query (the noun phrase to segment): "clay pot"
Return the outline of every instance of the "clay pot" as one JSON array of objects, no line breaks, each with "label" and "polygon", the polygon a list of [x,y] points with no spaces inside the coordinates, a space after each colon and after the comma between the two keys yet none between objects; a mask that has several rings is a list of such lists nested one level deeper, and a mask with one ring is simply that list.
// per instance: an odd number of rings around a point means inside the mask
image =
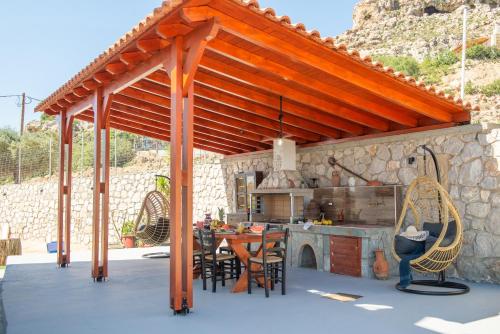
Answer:
[{"label": "clay pot", "polygon": [[122,243],[125,248],[134,248],[135,246],[135,236],[122,236]]},{"label": "clay pot", "polygon": [[385,280],[389,278],[389,266],[387,261],[385,257],[384,250],[380,249],[376,249],[378,250],[375,250],[375,261],[373,265],[373,271],[375,275],[376,278],[380,280]]},{"label": "clay pot", "polygon": [[341,179],[339,173],[337,171],[333,171],[332,174],[331,180],[333,188],[334,187],[339,187]]}]

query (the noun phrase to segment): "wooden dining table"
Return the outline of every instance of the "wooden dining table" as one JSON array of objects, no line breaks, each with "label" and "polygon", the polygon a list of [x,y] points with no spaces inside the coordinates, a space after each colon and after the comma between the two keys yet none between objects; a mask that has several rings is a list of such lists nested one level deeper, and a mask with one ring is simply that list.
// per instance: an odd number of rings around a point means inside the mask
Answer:
[{"label": "wooden dining table", "polygon": [[[256,256],[261,258],[263,249],[262,240],[262,233],[243,233],[239,234],[235,232],[225,232],[221,233],[214,233],[219,246],[225,239],[229,246],[242,263],[247,264],[248,260],[251,256],[250,251],[247,249],[246,244],[251,243],[260,243]],[[245,271],[241,273],[240,277],[233,286],[231,292],[238,293],[247,291],[248,285],[248,274],[246,269]],[[262,287],[264,283],[263,278],[260,277],[255,279]],[[252,265],[252,270],[258,270],[261,265],[254,263]],[[193,244],[195,249],[199,249],[199,245],[196,240]],[[273,247],[275,243],[270,243],[264,247],[268,248]]]}]

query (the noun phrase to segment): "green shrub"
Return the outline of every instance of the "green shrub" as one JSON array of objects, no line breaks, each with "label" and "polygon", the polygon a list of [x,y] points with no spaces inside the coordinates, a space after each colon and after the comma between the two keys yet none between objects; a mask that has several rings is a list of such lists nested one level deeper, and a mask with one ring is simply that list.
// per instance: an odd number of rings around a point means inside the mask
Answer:
[{"label": "green shrub", "polygon": [[496,95],[500,95],[500,79],[497,79],[491,83],[480,88],[481,93],[482,93],[489,97]]},{"label": "green shrub", "polygon": [[13,130],[9,128],[1,128],[0,131],[0,184],[11,182],[13,181],[16,171],[15,155],[12,151],[12,145],[19,140],[17,133]]},{"label": "green shrub", "polygon": [[490,46],[480,45],[476,45],[466,50],[466,54],[467,58],[471,59],[484,60],[493,60],[500,59],[500,49],[496,47]]},{"label": "green shrub", "polygon": [[156,186],[157,190],[163,194],[168,200],[170,196],[170,180],[166,177],[161,176],[157,178],[156,182]]},{"label": "green shrub", "polygon": [[441,81],[442,77],[450,73],[451,66],[459,61],[459,58],[451,51],[445,51],[440,53],[434,57],[426,57],[423,61],[420,66],[422,76],[425,82],[429,84],[435,84]]},{"label": "green shrub", "polygon": [[431,59],[431,63],[432,62],[434,66],[447,66],[452,65],[458,62],[460,59],[454,52],[450,51],[443,51],[435,56],[435,57]]},{"label": "green shrub", "polygon": [[[82,137],[81,132],[76,134],[75,134],[73,146],[73,166],[74,170],[84,170],[93,166],[94,156],[94,146],[93,131],[84,131],[83,136],[83,157],[82,154]],[[117,133],[116,144],[116,157],[117,167],[122,167],[126,165],[134,159],[136,155],[131,139],[126,133],[118,132],[112,130],[110,138],[110,163],[114,168],[115,158],[115,141],[114,137]]]},{"label": "green shrub", "polygon": [[134,235],[135,224],[134,221],[126,221],[122,226],[121,232],[121,236],[130,236]]},{"label": "green shrub", "polygon": [[398,71],[410,76],[418,77],[420,73],[420,69],[419,64],[415,58],[408,56],[398,56],[380,55],[373,58],[383,63],[384,65],[392,67],[396,71]]},{"label": "green shrub", "polygon": [[464,88],[465,94],[466,94],[470,95],[478,93],[478,88],[473,85],[471,81],[468,81],[465,86],[465,90]]}]

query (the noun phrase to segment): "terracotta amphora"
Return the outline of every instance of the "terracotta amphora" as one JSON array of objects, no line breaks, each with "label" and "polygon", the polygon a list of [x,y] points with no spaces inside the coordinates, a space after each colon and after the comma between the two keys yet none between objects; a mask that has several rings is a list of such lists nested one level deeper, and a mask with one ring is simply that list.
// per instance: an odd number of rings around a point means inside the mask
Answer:
[{"label": "terracotta amphora", "polygon": [[380,280],[385,280],[389,278],[389,266],[387,261],[385,257],[384,250],[380,249],[376,249],[378,250],[375,250],[375,261],[373,265],[373,271],[375,275],[376,278]]}]

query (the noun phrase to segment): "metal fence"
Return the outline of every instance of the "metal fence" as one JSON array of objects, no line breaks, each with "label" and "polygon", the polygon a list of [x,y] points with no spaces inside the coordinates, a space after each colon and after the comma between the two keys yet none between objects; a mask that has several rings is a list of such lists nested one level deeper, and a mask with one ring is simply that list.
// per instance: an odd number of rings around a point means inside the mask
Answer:
[{"label": "metal fence", "polygon": [[[21,144],[15,143],[6,153],[4,149],[0,155],[0,184],[20,183],[37,178],[43,178],[57,175],[59,166],[59,142],[56,134],[52,133],[49,135],[32,138],[24,136]],[[170,152],[169,143],[145,137],[135,136],[123,132],[112,130],[110,138],[111,174],[128,169],[132,171],[147,170],[168,171]],[[76,131],[73,135],[73,150],[72,161],[74,177],[92,175],[93,167],[93,153],[94,147],[93,132],[87,129],[86,131]],[[195,149],[194,156],[195,163],[206,163],[211,159],[217,158],[217,154]]]}]

